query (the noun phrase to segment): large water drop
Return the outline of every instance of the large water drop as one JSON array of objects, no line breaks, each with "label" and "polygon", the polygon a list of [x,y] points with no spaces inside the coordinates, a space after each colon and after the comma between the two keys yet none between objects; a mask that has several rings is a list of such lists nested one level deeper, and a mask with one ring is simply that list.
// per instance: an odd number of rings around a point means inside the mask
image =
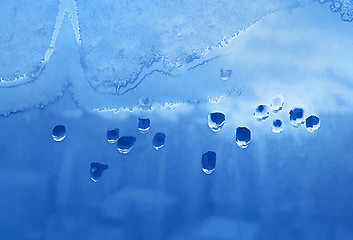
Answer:
[{"label": "large water drop", "polygon": [[66,130],[65,126],[61,125],[58,125],[54,127],[52,132],[52,136],[53,140],[59,142],[64,140],[66,136]]},{"label": "large water drop", "polygon": [[115,129],[111,129],[107,130],[107,141],[110,143],[116,143],[119,137],[119,129],[117,128]]},{"label": "large water drop", "polygon": [[208,125],[212,131],[217,132],[222,128],[225,122],[225,114],[224,114],[220,112],[213,112],[208,115]]},{"label": "large water drop", "polygon": [[125,154],[129,153],[133,147],[136,142],[136,138],[132,136],[123,136],[119,138],[117,142],[117,149],[120,153]]},{"label": "large water drop", "polygon": [[208,151],[202,155],[202,171],[207,174],[211,174],[215,169],[216,163],[216,153],[212,151]]},{"label": "large water drop", "polygon": [[95,182],[97,182],[101,177],[104,171],[108,169],[108,165],[104,164],[96,163],[97,162],[92,162],[90,165],[90,172],[91,180]]},{"label": "large water drop", "polygon": [[278,95],[278,96],[273,97],[271,105],[271,108],[272,112],[277,113],[283,109],[284,101],[284,97],[282,95]]},{"label": "large water drop", "polygon": [[306,129],[311,132],[313,132],[319,129],[320,127],[320,120],[317,116],[313,115],[312,115],[308,117],[305,122]]},{"label": "large water drop", "polygon": [[150,119],[148,118],[138,118],[138,131],[143,134],[147,133],[150,128]]},{"label": "large water drop", "polygon": [[251,131],[246,127],[238,127],[235,131],[236,137],[236,141],[237,145],[241,148],[247,148],[251,140]]},{"label": "large water drop", "polygon": [[163,133],[160,132],[156,133],[154,137],[152,143],[153,141],[153,147],[157,150],[158,150],[164,146],[165,142],[166,135]]},{"label": "large water drop", "polygon": [[269,113],[268,108],[266,105],[262,104],[257,106],[254,113],[254,117],[259,121],[263,121],[267,119],[269,117]]},{"label": "large water drop", "polygon": [[291,111],[290,109],[289,116],[291,124],[295,127],[297,127],[301,126],[304,122],[304,109],[302,108],[293,108]]},{"label": "large water drop", "polygon": [[279,133],[283,131],[283,124],[282,120],[279,119],[275,119],[272,123],[272,127],[271,127],[273,132],[275,133]]}]

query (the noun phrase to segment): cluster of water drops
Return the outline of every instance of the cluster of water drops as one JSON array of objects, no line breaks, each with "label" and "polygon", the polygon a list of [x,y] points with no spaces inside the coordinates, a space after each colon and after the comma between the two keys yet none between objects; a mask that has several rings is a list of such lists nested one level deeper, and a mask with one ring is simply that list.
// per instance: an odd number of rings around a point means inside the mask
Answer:
[{"label": "cluster of water drops", "polygon": [[[126,154],[130,152],[133,148],[136,142],[136,138],[133,136],[120,136],[119,128],[112,129],[108,129],[106,133],[107,142],[111,144],[115,144],[118,152],[122,154]],[[97,182],[101,177],[104,171],[109,168],[107,164],[103,164],[95,162],[90,163],[90,175],[92,181]],[[58,125],[53,128],[52,135],[53,141],[59,142],[63,141],[66,137],[66,127],[62,125]],[[165,134],[161,132],[157,132],[154,136],[152,140],[152,145],[154,149],[158,150],[164,146],[166,138]],[[146,134],[150,128],[150,122],[151,122],[149,118],[138,118],[138,122],[137,127],[138,131],[142,134]]]},{"label": "cluster of water drops", "polygon": [[[313,132],[319,129],[320,125],[320,119],[315,115],[310,115],[305,120],[305,112],[303,108],[299,107],[293,107],[289,112],[289,120],[292,125],[297,128],[301,126],[305,123],[305,126],[308,131]],[[261,122],[266,120],[269,116],[270,112],[266,104],[261,104],[256,107],[254,114],[254,117]],[[276,113],[280,112],[283,108],[284,102],[284,98],[281,94],[277,96],[273,97],[272,102],[270,107],[272,112]],[[271,129],[275,133],[279,133],[283,131],[283,122],[280,118],[275,118],[272,123]]]},{"label": "cluster of water drops", "polygon": [[[246,127],[242,126],[235,128],[235,141],[237,145],[241,148],[247,148],[251,140],[251,131]],[[219,132],[224,125],[225,123],[225,114],[221,112],[212,112],[208,114],[208,125],[210,129],[214,132]],[[207,174],[211,174],[215,169],[216,165],[216,153],[212,151],[208,151],[202,155],[202,162],[201,160],[202,167],[202,171]]]},{"label": "cluster of water drops", "polygon": [[[306,129],[311,132],[318,130],[320,126],[320,121],[318,117],[314,115],[310,115],[305,120],[305,113],[303,108],[295,107],[289,111],[289,120],[292,125],[297,128],[305,124]],[[108,129],[106,135],[108,143],[115,144],[119,153],[124,154],[128,154],[134,146],[136,142],[136,138],[133,136],[120,136],[118,127],[113,129]],[[255,119],[262,122],[268,119],[270,114],[270,111],[275,114],[283,110],[284,102],[284,97],[281,95],[272,98],[272,102],[269,109],[266,104],[261,104],[256,107],[254,114]],[[240,126],[235,129],[235,141],[238,147],[243,149],[247,148],[251,140],[251,133],[250,129],[244,126]],[[208,127],[214,132],[219,132],[225,124],[226,117],[224,113],[220,112],[212,112],[208,114]],[[201,163],[203,173],[210,174],[215,170],[216,164],[216,152],[211,151],[202,154]],[[94,162],[90,166],[91,179],[96,182],[101,178],[103,171],[108,170],[108,165]],[[53,128],[52,136],[55,141],[59,142],[64,140],[66,136],[66,130],[64,125],[58,125]],[[154,149],[158,150],[163,147],[165,143],[166,135],[161,132],[157,132],[152,139],[152,145]],[[138,118],[137,130],[142,134],[146,134],[150,129],[151,122],[149,118]],[[283,131],[283,122],[280,118],[275,118],[272,123],[272,131],[275,133],[279,133]]]},{"label": "cluster of water drops", "polygon": [[[305,119],[304,109],[299,107],[295,107],[289,111],[289,120],[292,125],[297,128],[305,123],[305,126],[308,131],[313,132],[319,129],[320,125],[320,121],[318,117],[314,115],[310,115]],[[261,122],[267,120],[270,114],[270,111],[275,114],[280,112],[283,108],[284,104],[284,98],[281,94],[277,96],[273,97],[270,108],[265,104],[261,104],[256,107],[254,114],[255,119]],[[237,145],[241,148],[247,148],[251,140],[251,133],[250,129],[244,126],[240,126],[235,129],[235,141]],[[213,112],[208,114],[208,125],[210,129],[214,132],[219,132],[225,123],[225,114],[220,112]],[[212,151],[208,151],[202,155],[202,168],[203,172],[207,174],[211,174],[215,170],[216,162],[216,153]],[[281,133],[283,130],[283,122],[280,118],[275,118],[272,123],[271,130],[275,133]],[[221,69],[221,79],[225,80],[230,77],[227,71]]]}]

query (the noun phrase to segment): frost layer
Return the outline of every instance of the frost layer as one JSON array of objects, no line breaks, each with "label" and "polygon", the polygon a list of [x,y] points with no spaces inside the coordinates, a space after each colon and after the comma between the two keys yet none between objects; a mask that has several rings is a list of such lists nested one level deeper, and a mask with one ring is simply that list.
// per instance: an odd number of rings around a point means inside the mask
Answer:
[{"label": "frost layer", "polygon": [[59,1],[55,0],[30,1],[26,0],[18,0],[16,1],[0,1],[0,7],[1,11],[0,18],[0,30],[1,34],[0,41],[0,76],[1,80],[12,80],[28,73],[34,73],[39,70],[41,61],[44,57],[45,53],[48,48],[54,28],[57,13],[58,9]]}]

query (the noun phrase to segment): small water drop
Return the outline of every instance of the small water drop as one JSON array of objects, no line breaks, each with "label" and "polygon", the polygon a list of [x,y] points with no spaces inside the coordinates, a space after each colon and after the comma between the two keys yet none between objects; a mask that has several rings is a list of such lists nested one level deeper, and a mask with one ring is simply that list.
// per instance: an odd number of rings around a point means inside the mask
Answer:
[{"label": "small water drop", "polygon": [[257,106],[254,113],[254,117],[259,121],[263,121],[267,119],[269,117],[269,113],[267,105],[263,104]]},{"label": "small water drop", "polygon": [[293,108],[291,111],[290,109],[289,116],[291,124],[295,127],[300,127],[304,122],[304,109],[302,108]]},{"label": "small water drop", "polygon": [[320,127],[320,120],[317,116],[313,115],[312,115],[307,118],[306,117],[305,125],[307,130],[311,132],[313,132],[319,129]]},{"label": "small water drop", "polygon": [[151,110],[152,106],[152,99],[148,97],[140,97],[139,100],[139,105],[142,110]]},{"label": "small water drop", "polygon": [[278,119],[275,119],[272,123],[272,131],[275,133],[279,133],[283,131],[283,124],[282,120]]},{"label": "small water drop", "polygon": [[143,119],[145,118],[138,118],[138,131],[141,131],[139,132],[143,134],[147,133],[150,128],[150,120],[149,118]]},{"label": "small water drop", "polygon": [[125,154],[129,153],[133,147],[136,141],[136,138],[132,136],[123,136],[119,138],[117,142],[117,149],[120,153]]},{"label": "small water drop", "polygon": [[92,162],[90,165],[90,172],[91,180],[95,182],[97,182],[101,177],[104,171],[108,169],[108,165],[104,164],[96,163],[97,162]]},{"label": "small water drop", "polygon": [[202,171],[207,174],[211,174],[215,169],[216,163],[216,153],[212,151],[208,151],[202,155]]},{"label": "small water drop", "polygon": [[212,131],[217,132],[222,128],[225,122],[225,114],[224,114],[220,112],[213,112],[208,115],[208,125]]},{"label": "small water drop", "polygon": [[241,148],[247,148],[251,140],[251,131],[246,127],[238,127],[235,132],[236,136],[236,141],[237,145]]},{"label": "small water drop", "polygon": [[107,130],[107,141],[110,143],[116,143],[119,137],[119,129],[117,128],[113,129],[111,129]]},{"label": "small water drop", "polygon": [[153,139],[153,147],[157,150],[158,150],[164,146],[165,142],[166,135],[163,133],[157,132],[159,133],[156,133]]},{"label": "small water drop", "polygon": [[271,108],[272,112],[277,113],[283,109],[284,101],[284,97],[282,95],[278,95],[278,96],[273,97],[271,105]]},{"label": "small water drop", "polygon": [[220,70],[221,80],[225,81],[228,80],[231,76],[232,72],[233,71],[229,69],[225,70],[227,69],[222,69]]},{"label": "small water drop", "polygon": [[54,127],[52,133],[52,137],[54,141],[60,142],[64,140],[66,136],[66,130],[65,126],[61,125],[58,125]]}]

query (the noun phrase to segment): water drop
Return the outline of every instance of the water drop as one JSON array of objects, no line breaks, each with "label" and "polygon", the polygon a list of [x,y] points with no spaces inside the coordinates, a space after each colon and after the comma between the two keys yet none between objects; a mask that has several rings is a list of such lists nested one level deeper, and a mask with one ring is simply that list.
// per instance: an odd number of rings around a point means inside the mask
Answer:
[{"label": "water drop", "polygon": [[249,129],[245,127],[238,127],[235,132],[236,136],[236,141],[237,145],[241,148],[247,148],[251,140],[251,133]]},{"label": "water drop", "polygon": [[215,169],[216,163],[216,153],[212,151],[208,151],[202,155],[202,171],[207,174],[211,174]]},{"label": "water drop", "polygon": [[159,133],[156,133],[153,139],[153,147],[157,150],[158,150],[164,146],[165,142],[166,135],[163,133],[157,132]]},{"label": "water drop", "polygon": [[96,163],[97,162],[92,162],[90,165],[90,172],[91,180],[95,182],[97,182],[101,177],[104,171],[108,169],[108,165],[104,164]]},{"label": "water drop", "polygon": [[284,101],[284,97],[282,95],[278,95],[278,96],[273,97],[271,105],[271,108],[272,112],[277,113],[283,109]]},{"label": "water drop", "polygon": [[279,133],[283,131],[283,124],[282,120],[278,119],[275,119],[272,123],[272,131],[275,133]]},{"label": "water drop", "polygon": [[65,126],[61,125],[58,125],[54,127],[52,132],[52,136],[54,140],[55,141],[59,142],[64,140],[66,136],[66,130]]},{"label": "water drop", "polygon": [[138,131],[139,129],[140,133],[144,134],[147,133],[150,128],[150,120],[149,118],[143,119],[145,118],[138,118]]},{"label": "water drop", "polygon": [[302,108],[292,108],[294,109],[290,110],[289,115],[291,124],[295,127],[297,127],[301,126],[304,122],[304,109]]},{"label": "water drop", "polygon": [[221,80],[225,81],[229,79],[231,77],[232,71],[232,70],[221,69],[220,71],[221,79]]},{"label": "water drop", "polygon": [[140,97],[139,100],[139,105],[142,110],[151,110],[152,106],[152,99],[148,97]]},{"label": "water drop", "polygon": [[110,143],[116,143],[119,137],[119,129],[117,128],[115,129],[111,129],[107,130],[107,141]]},{"label": "water drop", "polygon": [[262,104],[260,106],[259,104],[255,110],[254,115],[254,116],[258,121],[262,121],[266,120],[269,116],[269,114],[268,107],[266,105]]},{"label": "water drop", "polygon": [[320,120],[317,116],[313,115],[312,115],[307,118],[306,117],[305,125],[307,130],[311,132],[313,132],[319,129],[320,127]]},{"label": "water drop", "polygon": [[225,114],[224,114],[220,112],[213,112],[208,115],[208,125],[212,131],[217,132],[222,128],[225,122]]},{"label": "water drop", "polygon": [[123,136],[119,138],[117,142],[117,149],[120,153],[125,154],[129,153],[133,147],[136,141],[136,138],[132,136]]}]

